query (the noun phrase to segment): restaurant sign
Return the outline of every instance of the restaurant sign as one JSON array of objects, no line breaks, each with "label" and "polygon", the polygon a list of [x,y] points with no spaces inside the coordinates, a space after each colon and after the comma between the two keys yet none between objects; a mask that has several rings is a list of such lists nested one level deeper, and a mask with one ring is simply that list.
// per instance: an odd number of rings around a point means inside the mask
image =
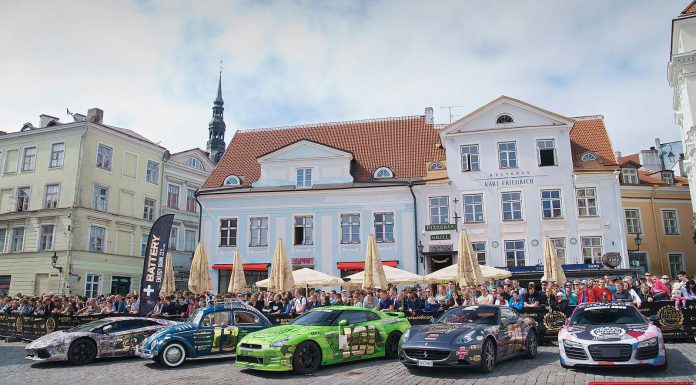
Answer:
[{"label": "restaurant sign", "polygon": [[425,231],[436,231],[453,230],[457,230],[457,225],[455,224],[432,224],[430,225],[426,225],[425,227]]},{"label": "restaurant sign", "polygon": [[293,266],[313,266],[314,264],[314,258],[312,257],[296,257],[291,259],[291,262]]},{"label": "restaurant sign", "polygon": [[445,234],[436,234],[430,235],[430,239],[433,240],[449,240],[451,239],[451,235],[447,233]]}]

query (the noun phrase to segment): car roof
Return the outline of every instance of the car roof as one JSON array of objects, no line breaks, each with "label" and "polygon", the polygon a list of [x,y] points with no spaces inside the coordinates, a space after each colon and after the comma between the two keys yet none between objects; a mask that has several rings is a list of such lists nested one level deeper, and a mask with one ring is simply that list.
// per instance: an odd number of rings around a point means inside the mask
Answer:
[{"label": "car roof", "polygon": [[593,307],[608,306],[616,306],[629,307],[633,307],[633,304],[628,302],[616,301],[604,301],[602,302],[594,302],[582,303],[577,305],[577,308]]},{"label": "car roof", "polygon": [[314,310],[355,310],[366,311],[376,313],[382,313],[376,310],[362,307],[350,306],[321,306],[323,307],[318,307],[311,309]]}]

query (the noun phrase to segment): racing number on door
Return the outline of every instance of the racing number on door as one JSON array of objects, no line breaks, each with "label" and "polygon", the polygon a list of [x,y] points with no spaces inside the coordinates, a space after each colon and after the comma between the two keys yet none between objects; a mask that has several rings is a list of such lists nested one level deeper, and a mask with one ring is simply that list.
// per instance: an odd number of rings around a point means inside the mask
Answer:
[{"label": "racing number on door", "polygon": [[347,344],[341,347],[343,354],[343,358],[346,359],[352,357],[359,357],[368,354],[374,354],[375,348],[375,344],[376,330],[374,325],[370,325],[366,326],[357,326],[353,328],[347,327],[343,329],[343,333],[347,341]]},{"label": "racing number on door", "polygon": [[234,351],[236,347],[236,340],[238,335],[239,329],[234,326],[223,327],[219,326],[214,328],[213,339],[213,343],[211,348],[211,352],[223,352]]}]

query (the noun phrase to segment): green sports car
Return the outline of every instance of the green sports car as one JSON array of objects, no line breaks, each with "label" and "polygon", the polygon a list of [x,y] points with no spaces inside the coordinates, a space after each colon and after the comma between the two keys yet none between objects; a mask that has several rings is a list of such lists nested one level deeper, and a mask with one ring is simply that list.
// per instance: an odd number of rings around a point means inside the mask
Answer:
[{"label": "green sports car", "polygon": [[294,320],[292,324],[273,327],[252,333],[242,339],[237,348],[236,364],[242,367],[270,371],[294,371],[301,374],[313,373],[319,366],[364,359],[379,357],[398,358],[398,345],[401,335],[411,326],[403,314],[398,312],[382,312],[364,308],[345,306],[331,306],[313,309]]}]

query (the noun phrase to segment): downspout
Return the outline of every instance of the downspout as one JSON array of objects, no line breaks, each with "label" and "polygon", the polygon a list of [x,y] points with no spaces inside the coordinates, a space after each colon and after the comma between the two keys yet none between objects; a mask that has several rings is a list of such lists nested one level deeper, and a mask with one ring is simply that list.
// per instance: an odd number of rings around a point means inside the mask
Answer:
[{"label": "downspout", "polygon": [[199,220],[198,237],[200,243],[201,241],[201,237],[200,239],[201,234],[202,222],[202,205],[198,198],[199,194],[199,193],[198,189],[195,194],[194,192],[194,197],[199,208]]},{"label": "downspout", "polygon": [[413,191],[413,187],[414,183],[410,181],[408,184],[409,189],[412,196],[413,201],[414,215],[414,241],[416,269],[416,274],[419,274],[419,261],[418,238],[418,223],[417,218],[418,214],[417,207],[417,201],[415,195]]},{"label": "downspout", "polygon": [[655,211],[655,205],[654,198],[658,191],[657,186],[653,186],[653,190],[650,198],[651,204],[651,209],[653,217],[654,228],[655,230],[657,241],[659,259],[660,263],[660,267],[662,271],[662,274],[665,274],[663,259],[663,254],[661,244],[660,234],[657,219],[657,215]]}]

